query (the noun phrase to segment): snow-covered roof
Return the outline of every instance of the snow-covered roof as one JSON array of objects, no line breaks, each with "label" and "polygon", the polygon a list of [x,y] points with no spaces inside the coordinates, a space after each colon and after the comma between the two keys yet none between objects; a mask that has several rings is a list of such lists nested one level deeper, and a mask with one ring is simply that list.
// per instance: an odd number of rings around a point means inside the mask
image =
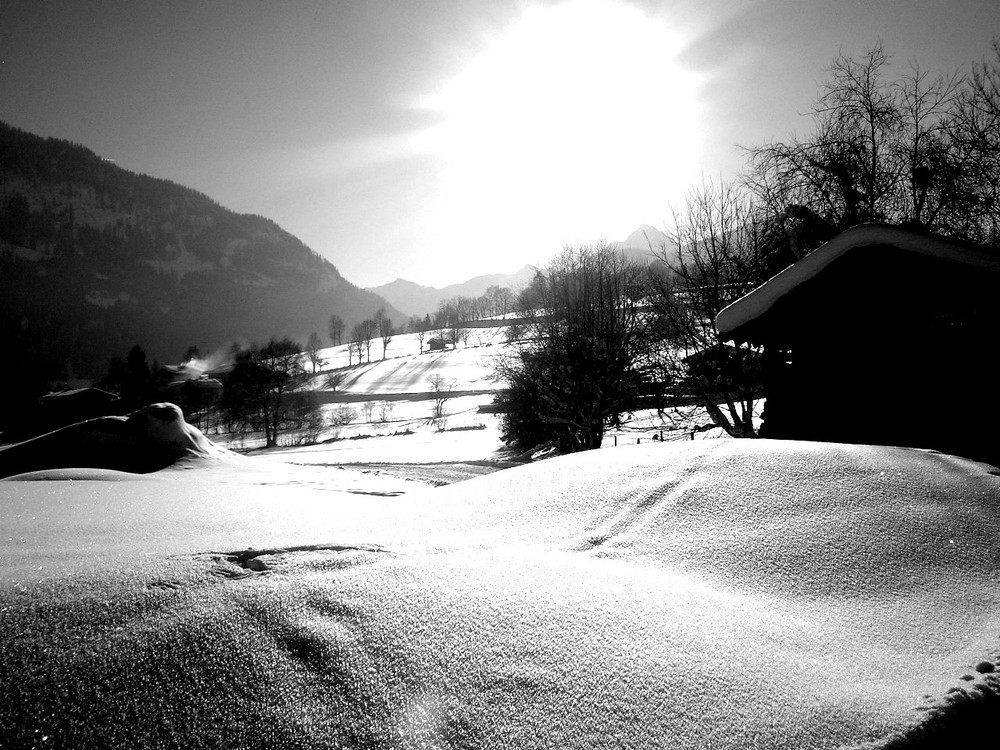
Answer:
[{"label": "snow-covered roof", "polygon": [[42,401],[49,402],[59,401],[67,399],[71,399],[79,397],[84,394],[95,397],[99,396],[111,400],[116,400],[118,397],[114,394],[104,390],[94,387],[86,387],[63,391],[53,392],[45,395],[41,397]]},{"label": "snow-covered roof", "polygon": [[879,247],[889,247],[940,260],[1000,274],[1000,248],[978,245],[899,227],[880,224],[861,224],[844,231],[801,260],[788,267],[757,288],[719,312],[716,319],[716,326],[722,340],[740,340],[741,331],[768,313],[779,300],[799,285],[820,275],[836,260],[859,247],[867,248],[866,252],[877,252]]}]

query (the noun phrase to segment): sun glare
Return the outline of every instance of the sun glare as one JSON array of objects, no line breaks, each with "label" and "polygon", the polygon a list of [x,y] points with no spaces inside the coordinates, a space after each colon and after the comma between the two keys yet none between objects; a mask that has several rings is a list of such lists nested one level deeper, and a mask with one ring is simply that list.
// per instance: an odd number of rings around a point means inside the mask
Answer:
[{"label": "sun glare", "polygon": [[467,239],[475,236],[480,252],[495,252],[531,246],[539,260],[568,243],[621,238],[643,223],[662,223],[696,173],[701,147],[694,75],[682,69],[677,60],[683,41],[665,22],[625,3],[605,0],[572,0],[559,5],[527,8],[516,24],[489,41],[469,66],[421,104],[443,116],[441,126],[426,134],[427,146],[441,158],[441,171],[425,229],[442,238],[450,236],[456,254],[476,252]]}]

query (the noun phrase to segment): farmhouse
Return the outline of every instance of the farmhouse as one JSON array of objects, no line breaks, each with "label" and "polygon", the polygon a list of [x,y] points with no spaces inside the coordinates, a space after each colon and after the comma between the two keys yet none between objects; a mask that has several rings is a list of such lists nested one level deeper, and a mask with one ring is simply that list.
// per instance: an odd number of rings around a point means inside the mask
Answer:
[{"label": "farmhouse", "polygon": [[722,340],[763,345],[763,377],[766,396],[762,433],[763,437],[924,447],[992,462],[1000,462],[1000,412],[995,393],[997,378],[994,347],[1000,326],[1000,248],[969,244],[913,230],[867,223],[848,229],[719,313],[716,322]]},{"label": "farmhouse", "polygon": [[39,427],[44,431],[54,429],[78,422],[116,413],[119,396],[95,387],[87,387],[58,392],[50,393],[40,398],[39,403],[41,410],[39,418]]}]

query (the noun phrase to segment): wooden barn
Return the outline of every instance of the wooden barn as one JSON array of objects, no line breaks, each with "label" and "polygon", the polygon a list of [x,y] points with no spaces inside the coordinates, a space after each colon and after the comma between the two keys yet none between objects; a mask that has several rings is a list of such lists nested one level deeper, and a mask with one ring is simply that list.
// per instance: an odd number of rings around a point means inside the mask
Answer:
[{"label": "wooden barn", "polygon": [[995,350],[1000,332],[1000,248],[970,244],[898,227],[866,223],[845,231],[719,313],[716,322],[722,340],[763,345],[763,377],[766,396],[762,437],[925,447],[995,463],[1000,462],[1000,406],[995,389],[998,375]]}]

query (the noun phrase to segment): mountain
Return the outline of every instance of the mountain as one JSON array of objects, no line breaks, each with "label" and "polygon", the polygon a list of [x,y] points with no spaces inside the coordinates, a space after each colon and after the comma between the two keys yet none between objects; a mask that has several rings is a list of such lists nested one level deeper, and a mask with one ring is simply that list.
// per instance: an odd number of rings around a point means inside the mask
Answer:
[{"label": "mountain", "polygon": [[106,372],[110,358],[123,355],[135,344],[141,344],[150,359],[177,363],[192,344],[205,353],[233,342],[262,341],[285,334],[303,342],[313,330],[325,337],[330,316],[336,313],[349,324],[370,316],[382,305],[397,322],[404,316],[379,297],[346,281],[335,267],[269,219],[228,211],[205,195],[171,182],[127,171],[83,147],[66,141],[41,138],[0,122],[0,337],[7,360],[49,378],[96,377]]},{"label": "mountain", "polygon": [[614,247],[620,248],[624,255],[630,259],[649,264],[671,246],[670,238],[664,232],[648,224],[642,224],[623,241],[610,243]]},{"label": "mountain", "polygon": [[479,297],[491,286],[507,287],[517,291],[529,284],[537,270],[531,265],[526,265],[513,274],[493,274],[478,276],[461,283],[454,284],[439,288],[424,286],[399,278],[385,285],[369,288],[370,291],[383,297],[395,307],[410,316],[423,316],[436,310],[440,302],[457,296],[472,297]]},{"label": "mountain", "polygon": [[[400,278],[387,284],[367,289],[381,296],[409,316],[422,316],[435,311],[440,302],[458,296],[479,297],[491,286],[507,287],[518,291],[529,284],[538,270],[533,266],[526,265],[514,274],[493,274],[474,277],[465,282],[440,288],[425,286]],[[668,236],[662,231],[648,224],[642,224],[624,240],[610,243],[611,247],[619,248],[627,258],[644,263],[653,263],[665,248],[670,252],[671,244]]]}]

